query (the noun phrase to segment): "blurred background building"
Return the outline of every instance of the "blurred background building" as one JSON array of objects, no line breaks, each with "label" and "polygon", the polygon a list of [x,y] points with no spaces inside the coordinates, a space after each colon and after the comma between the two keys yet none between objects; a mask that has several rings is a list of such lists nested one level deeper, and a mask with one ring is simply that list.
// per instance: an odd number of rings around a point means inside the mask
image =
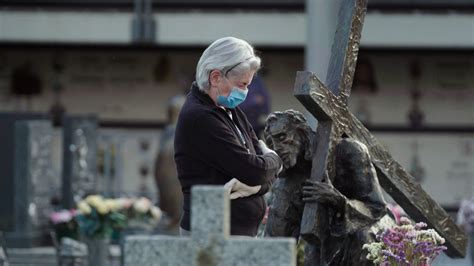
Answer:
[{"label": "blurred background building", "polygon": [[[306,3],[302,0],[54,0],[0,0],[0,112],[43,114],[54,121],[52,165],[55,179],[63,180],[63,115],[92,115],[97,118],[97,188],[113,196],[128,195],[145,195],[157,201],[158,195],[153,174],[161,134],[168,122],[168,102],[173,96],[185,94],[194,78],[195,65],[204,48],[213,41],[223,36],[233,36],[245,39],[255,46],[264,61],[259,83],[267,91],[264,96],[256,96],[256,102],[264,112],[289,109],[304,111],[304,107],[292,96],[296,71],[305,69],[305,51],[308,30]],[[415,176],[429,194],[448,210],[456,211],[462,199],[474,197],[474,0],[369,0],[350,104],[352,110],[399,162]],[[257,116],[256,121],[264,121]]]}]

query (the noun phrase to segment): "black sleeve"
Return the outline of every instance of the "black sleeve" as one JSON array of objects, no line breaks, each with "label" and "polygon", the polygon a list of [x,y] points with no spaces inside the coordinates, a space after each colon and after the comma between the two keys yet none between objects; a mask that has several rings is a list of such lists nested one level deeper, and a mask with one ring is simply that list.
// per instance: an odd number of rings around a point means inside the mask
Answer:
[{"label": "black sleeve", "polygon": [[[260,155],[264,154],[260,148],[260,144],[258,143],[258,139],[257,135],[253,129],[252,125],[250,123],[242,110],[240,110],[241,115],[242,115],[245,120],[245,126],[248,133],[249,131],[249,135],[256,153],[256,154]],[[276,179],[278,171],[274,173],[276,174],[268,178],[268,181],[261,186],[259,191],[255,194],[258,195],[265,195],[272,187],[272,186]],[[281,160],[279,156],[278,158]]]},{"label": "black sleeve", "polygon": [[264,154],[263,153],[260,148],[258,139],[253,129],[249,124],[250,132],[250,137],[252,141],[252,143],[256,152],[256,154],[260,155]]},{"label": "black sleeve", "polygon": [[262,185],[266,183],[275,176],[282,163],[279,157],[273,154],[258,155],[254,154],[249,154],[245,148],[241,146],[231,130],[222,119],[217,114],[210,112],[203,113],[194,121],[193,130],[194,139],[192,142],[197,152],[202,160],[229,176],[229,178],[236,178],[240,181],[250,186]]},{"label": "black sleeve", "polygon": [[[256,194],[257,195],[263,195],[265,194],[271,189],[272,185],[276,178],[278,172],[275,172],[275,175],[269,177],[267,182],[263,184],[262,185],[260,189]],[[252,141],[252,143],[256,152],[256,154],[263,154],[263,153],[260,148],[258,139],[255,133],[255,132],[248,121],[247,122],[250,129],[250,137]]]}]

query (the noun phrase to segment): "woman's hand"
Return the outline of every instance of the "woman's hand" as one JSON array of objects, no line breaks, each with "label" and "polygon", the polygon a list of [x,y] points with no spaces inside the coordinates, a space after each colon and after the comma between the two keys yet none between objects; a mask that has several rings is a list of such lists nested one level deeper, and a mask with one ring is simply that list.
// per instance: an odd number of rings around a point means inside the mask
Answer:
[{"label": "woman's hand", "polygon": [[[278,156],[278,154],[273,150],[269,148],[268,147],[264,141],[260,139],[259,141],[258,139],[259,145],[259,147],[263,154],[272,153]],[[277,173],[278,174],[280,174],[283,169],[283,165],[281,165]]]},{"label": "woman's hand", "polygon": [[253,186],[249,186],[241,182],[238,179],[234,178],[228,182],[224,185],[224,189],[225,188],[229,191],[231,200],[236,199],[242,197],[247,197],[255,194],[259,192],[261,185]]},{"label": "woman's hand", "polygon": [[258,140],[259,144],[259,147],[263,154],[272,153],[274,153],[276,155],[278,154],[273,150],[267,147],[267,146],[263,140]]}]

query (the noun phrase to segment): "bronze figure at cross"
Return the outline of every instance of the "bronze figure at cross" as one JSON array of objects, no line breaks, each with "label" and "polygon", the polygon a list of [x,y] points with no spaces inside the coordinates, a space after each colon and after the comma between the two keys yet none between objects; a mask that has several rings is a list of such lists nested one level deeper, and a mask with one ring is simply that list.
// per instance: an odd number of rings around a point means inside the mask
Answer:
[{"label": "bronze figure at cross", "polygon": [[[318,139],[313,157],[313,167],[311,171],[311,181],[323,181],[327,175],[334,176],[333,157],[333,150],[337,141],[344,135],[364,143],[368,147],[372,162],[376,168],[380,183],[383,188],[406,212],[413,219],[417,222],[423,221],[438,232],[446,240],[447,254],[451,257],[465,257],[467,239],[465,235],[452,219],[438,203],[432,199],[406,170],[397,162],[390,155],[367,129],[349,110],[347,105],[353,78],[364,18],[366,12],[367,0],[342,0],[337,19],[337,24],[326,78],[324,84],[313,72],[303,71],[297,73],[295,85],[295,96],[318,121],[317,134]],[[320,230],[324,221],[324,211],[318,210],[318,204],[306,204],[301,225],[301,235],[305,238],[311,240],[317,239],[321,240]]]}]

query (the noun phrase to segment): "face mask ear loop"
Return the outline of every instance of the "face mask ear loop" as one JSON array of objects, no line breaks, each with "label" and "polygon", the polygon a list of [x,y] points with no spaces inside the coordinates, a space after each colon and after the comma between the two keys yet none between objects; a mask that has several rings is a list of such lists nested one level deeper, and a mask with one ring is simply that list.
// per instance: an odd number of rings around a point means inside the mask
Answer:
[{"label": "face mask ear loop", "polygon": [[222,93],[221,93],[219,88],[217,87],[216,87],[218,91],[218,96],[222,96]]}]

